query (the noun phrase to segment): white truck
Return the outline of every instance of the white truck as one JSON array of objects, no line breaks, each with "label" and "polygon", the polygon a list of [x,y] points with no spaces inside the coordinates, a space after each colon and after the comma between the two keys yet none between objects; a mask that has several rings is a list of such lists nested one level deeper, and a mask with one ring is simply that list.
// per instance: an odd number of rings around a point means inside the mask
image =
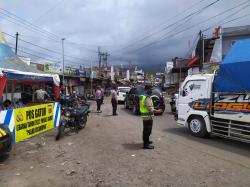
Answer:
[{"label": "white truck", "polygon": [[176,119],[178,125],[187,126],[192,135],[199,137],[207,137],[209,134],[222,137],[250,143],[250,76],[249,72],[250,68],[250,40],[237,42],[223,61],[220,66],[220,68],[216,74],[200,74],[187,76],[179,90],[179,95],[177,103],[177,108]]}]

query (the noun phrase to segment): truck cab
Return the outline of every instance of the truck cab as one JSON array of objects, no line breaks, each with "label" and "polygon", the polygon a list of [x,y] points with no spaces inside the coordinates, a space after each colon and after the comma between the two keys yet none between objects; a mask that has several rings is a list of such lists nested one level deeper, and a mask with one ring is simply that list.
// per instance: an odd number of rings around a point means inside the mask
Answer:
[{"label": "truck cab", "polygon": [[195,110],[193,105],[195,102],[200,100],[209,102],[211,97],[212,89],[212,85],[214,77],[214,75],[212,74],[199,74],[195,75],[191,75],[187,76],[179,90],[179,96],[177,102],[177,114],[176,118],[177,120],[177,124],[183,126],[188,126],[189,129],[192,134],[196,136],[204,136],[211,131],[210,123],[209,114],[208,115],[209,110]]}]

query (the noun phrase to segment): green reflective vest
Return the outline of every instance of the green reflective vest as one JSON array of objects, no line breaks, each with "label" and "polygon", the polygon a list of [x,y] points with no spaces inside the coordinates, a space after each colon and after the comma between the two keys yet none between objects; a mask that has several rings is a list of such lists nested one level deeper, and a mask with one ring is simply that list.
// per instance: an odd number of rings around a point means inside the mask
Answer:
[{"label": "green reflective vest", "polygon": [[144,119],[152,119],[153,113],[147,108],[146,103],[146,98],[149,97],[150,97],[150,101],[152,106],[153,106],[153,102],[151,97],[149,96],[141,95],[140,102],[140,109],[141,117]]}]

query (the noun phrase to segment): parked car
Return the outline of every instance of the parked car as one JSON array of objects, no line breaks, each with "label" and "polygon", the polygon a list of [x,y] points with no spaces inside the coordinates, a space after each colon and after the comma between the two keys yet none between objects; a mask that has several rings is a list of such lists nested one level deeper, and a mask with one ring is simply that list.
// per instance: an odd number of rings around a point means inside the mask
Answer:
[{"label": "parked car", "polygon": [[[140,105],[139,107],[140,100],[140,96],[144,94],[144,87],[140,85],[132,88],[126,95],[124,103],[124,107],[127,109],[132,109],[132,110],[135,115],[139,115],[140,113]],[[165,105],[164,98],[160,89],[156,87],[154,89],[153,87],[152,96],[153,104],[156,109],[162,109],[162,113],[160,115],[165,111]]]},{"label": "parked car", "polygon": [[7,154],[11,151],[12,145],[11,146],[12,137],[11,133],[9,129],[6,125],[2,124],[0,124],[0,156],[3,156]]},{"label": "parked car", "polygon": [[117,98],[118,102],[124,102],[126,96],[126,92],[127,94],[129,92],[131,88],[129,87],[118,87],[117,92]]}]

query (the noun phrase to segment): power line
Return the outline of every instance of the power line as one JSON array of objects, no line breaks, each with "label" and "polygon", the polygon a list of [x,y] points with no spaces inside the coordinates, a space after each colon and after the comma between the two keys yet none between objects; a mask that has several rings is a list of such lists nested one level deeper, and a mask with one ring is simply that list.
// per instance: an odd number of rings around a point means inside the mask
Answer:
[{"label": "power line", "polygon": [[216,0],[203,7],[198,10],[197,10],[178,20],[173,23],[166,26],[163,27],[165,28],[159,29],[159,30],[152,33],[138,40],[137,40],[131,44],[127,46],[122,48],[123,49],[125,49],[131,46],[134,46],[134,44],[141,42],[147,39],[152,37],[153,36],[158,34],[172,27],[180,22],[182,22],[189,18],[202,12],[208,8],[219,2],[221,0]]},{"label": "power line", "polygon": [[[204,32],[214,28],[215,27],[219,25],[224,25],[224,24],[232,22],[242,18],[242,15],[241,17],[235,18],[237,19],[233,19],[229,21],[226,21],[225,23],[225,19],[223,19],[219,21],[215,24],[207,28],[202,30],[202,32]],[[188,55],[193,49],[199,38],[199,35],[197,35],[196,39],[194,41],[192,46],[188,52],[187,52],[186,56],[188,56]],[[226,11],[227,13],[230,9],[231,10],[238,8],[243,5],[247,2],[250,2],[248,1],[247,1],[243,3],[238,5],[238,6],[231,8]],[[230,17],[235,15],[239,13],[241,13],[237,10],[231,14],[226,17],[229,18],[230,18]],[[243,10],[250,6],[250,5],[248,5],[244,7],[240,10]],[[243,17],[244,17],[248,15],[248,14],[244,16]]]},{"label": "power line", "polygon": [[[162,26],[167,22],[170,21],[172,21],[172,19],[180,16],[181,15],[182,15],[187,12],[193,8],[197,6],[203,2],[207,0],[201,0],[192,4],[187,8],[176,14],[165,20],[161,23],[157,25],[154,26],[154,30],[156,28],[158,28]],[[146,34],[144,37],[147,36]]]},{"label": "power line", "polygon": [[[24,34],[26,35],[22,34],[22,37],[25,38],[30,38],[37,39],[41,39],[41,37],[28,35]],[[56,41],[58,40],[51,40],[53,39],[42,37],[43,40],[50,41],[50,43],[53,41],[53,43],[61,43],[61,41],[60,40]]]},{"label": "power line", "polygon": [[[28,44],[39,48],[50,52],[53,53],[60,55],[61,55],[61,53],[57,51],[43,47],[39,45],[33,43],[22,39],[18,39],[21,41]],[[88,61],[88,62],[92,60],[80,58],[68,55],[64,55],[65,57],[72,58],[84,61]],[[14,38],[16,37],[12,35],[5,32],[2,32],[5,34],[13,38]]]},{"label": "power line", "polygon": [[196,38],[194,40],[192,45],[188,51],[186,55],[187,56],[188,56],[195,46],[199,39],[199,34],[197,34]]},{"label": "power line", "polygon": [[[55,59],[47,58],[37,55],[33,54],[23,50],[19,49],[18,51],[20,51],[22,53],[35,57],[39,59],[47,60],[48,61],[52,62],[56,62],[56,63],[61,61],[59,59]],[[73,61],[66,60],[65,63],[67,65],[72,65],[76,66],[76,64],[80,65],[84,65],[83,63],[77,62],[71,62]],[[12,46],[11,49],[14,49]],[[23,55],[22,57],[24,57]]]},{"label": "power line", "polygon": [[[243,5],[244,4],[249,3],[249,1],[247,1],[245,2],[240,4],[234,7],[227,9],[227,10],[220,13],[207,19],[200,22],[182,30],[171,35],[168,35],[156,41],[150,43],[141,47],[136,49],[135,51],[137,51],[147,47],[149,47],[155,44],[163,41],[171,37],[171,38],[177,35],[193,28],[199,25],[209,21],[210,20],[217,17],[230,11]],[[247,8],[249,6],[248,4]]]},{"label": "power line", "polygon": [[[0,14],[1,14],[8,17],[8,19],[4,18],[8,21],[14,24],[21,26],[27,30],[34,32],[39,32],[39,34],[44,36],[48,38],[45,39],[49,39],[56,42],[60,42],[58,41],[61,40],[62,37],[51,32],[32,23],[24,19],[19,16],[16,15],[5,9],[0,7]],[[67,40],[67,44],[68,43],[79,45],[83,45],[85,44],[81,44],[77,43]],[[94,46],[97,47],[97,46],[98,45]],[[91,50],[92,52],[94,51],[92,50]]]},{"label": "power line", "polygon": [[[215,24],[201,31],[204,32],[214,27],[220,25],[224,25],[227,21],[225,20],[231,17],[236,15],[237,14],[242,13],[240,11],[236,10],[236,11],[229,15],[225,18],[219,21]],[[241,18],[241,17],[238,17],[238,18],[230,20],[229,23],[235,21],[233,20],[237,20]],[[246,9],[246,8],[250,7],[250,4],[246,6],[241,9],[242,10]],[[245,16],[242,16],[244,17],[248,15],[247,13]]]},{"label": "power line", "polygon": [[48,13],[49,13],[54,10],[54,9],[58,7],[58,5],[65,1],[66,0],[59,0],[56,4],[48,9],[42,14],[37,18],[33,20],[33,23],[38,21],[39,20],[44,16],[48,15]]},{"label": "power line", "polygon": [[[45,39],[48,40],[48,39],[55,42],[59,43],[60,42],[58,39],[60,38],[61,41],[61,38],[61,37],[40,27],[39,27],[28,21],[27,21],[19,16],[18,16],[3,8],[0,8],[0,14],[1,14],[7,17],[5,20],[12,23],[22,27],[23,28],[27,30],[32,32],[39,33],[40,37]],[[93,53],[97,53],[97,52],[87,47],[83,47],[83,45],[83,44],[76,43],[68,40],[66,41],[68,44],[75,45],[81,45],[82,47],[80,48],[83,48],[88,51]],[[79,59],[86,61],[91,61],[86,59],[75,57],[71,57],[73,56],[65,55],[72,58]]]},{"label": "power line", "polygon": [[[31,26],[43,32],[45,32],[52,36],[58,38],[62,38],[57,35],[48,31],[47,30],[37,26],[30,22],[16,15],[5,9],[0,7],[0,11],[1,10],[9,14],[9,15],[4,14],[7,16],[11,18],[16,20],[19,19],[18,21],[20,21],[29,26]],[[11,15],[13,16],[8,16]]]},{"label": "power line", "polygon": [[[236,18],[226,21],[221,22],[220,26],[221,25],[223,25],[234,22],[235,21],[239,20],[248,16],[250,16],[250,13],[246,14],[245,14]],[[202,30],[205,31],[206,31],[214,27],[209,27],[209,28]]]},{"label": "power line", "polygon": [[[88,48],[89,47],[82,46],[86,44],[81,44],[69,41],[66,41],[67,44],[76,45],[80,46],[85,49],[89,51],[90,52],[94,53],[98,53],[96,50]],[[96,45],[96,47],[97,47],[97,46]]]},{"label": "power line", "polygon": [[[30,25],[26,25],[22,23],[18,20],[12,18],[12,19],[2,17],[5,19],[5,20],[14,24],[22,27],[27,30],[32,32],[39,33],[41,36],[49,38],[54,41],[58,41],[53,37],[53,38],[50,36],[46,35],[43,31],[38,31],[40,30],[34,29],[35,28],[28,26]],[[10,17],[10,16],[4,13],[0,12],[0,14],[4,15],[8,17]],[[13,21],[14,20],[16,21]]]},{"label": "power line", "polygon": [[[157,27],[163,26],[164,23],[168,21],[170,21],[177,16],[179,16],[183,14],[192,8],[198,5],[204,1],[206,0],[200,0],[200,1],[194,4],[193,4],[186,9],[181,12],[177,14],[176,14],[170,18],[169,18],[162,23],[158,26]],[[150,35],[145,35],[140,39],[136,41],[137,43],[144,39],[145,38],[150,37],[155,33],[159,31],[158,29],[158,31],[148,34]],[[128,47],[134,44],[133,42],[132,44],[130,44],[122,48],[123,49]]]},{"label": "power line", "polygon": [[[19,51],[26,54],[30,55],[37,58],[46,60],[54,62],[52,61],[56,62],[60,60],[56,59],[53,59],[47,58],[37,55],[30,53],[20,49],[17,50]],[[14,50],[16,48],[13,47],[9,47]]]}]

